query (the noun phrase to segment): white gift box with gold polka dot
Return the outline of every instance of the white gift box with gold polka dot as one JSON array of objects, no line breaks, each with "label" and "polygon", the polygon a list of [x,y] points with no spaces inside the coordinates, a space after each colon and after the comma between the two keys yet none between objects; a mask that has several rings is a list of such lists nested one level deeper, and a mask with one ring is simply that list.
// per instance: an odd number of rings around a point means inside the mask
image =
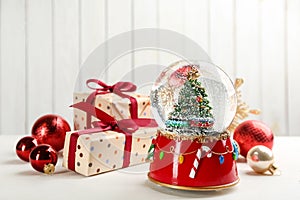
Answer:
[{"label": "white gift box with gold polka dot", "polygon": [[[97,95],[94,102],[95,107],[100,109],[116,119],[116,120],[127,119],[131,118],[130,115],[130,100],[126,98],[123,98],[113,93],[109,93],[105,94]],[[136,98],[138,106],[138,118],[152,118],[150,108],[150,101],[149,96],[140,94],[130,93],[130,96]],[[87,128],[87,123],[86,119],[87,117],[87,113],[78,109],[74,109],[74,118],[73,116],[74,128],[76,130],[82,130]],[[86,100],[91,93],[74,93],[74,98],[73,100],[74,104],[81,102]],[[92,117],[91,123],[94,121],[98,121],[98,119]]]},{"label": "white gift box with gold polka dot", "polygon": [[[85,176],[90,176],[117,169],[123,168],[125,139],[125,134],[113,131],[101,131],[83,134],[77,134],[81,131],[70,131],[72,132],[67,132],[63,152],[63,166]],[[130,162],[129,166],[145,163],[148,153],[149,148],[152,143],[152,139],[156,136],[157,131],[157,127],[141,127],[132,134],[132,139],[130,157]],[[72,134],[77,135],[76,143],[72,142]],[[71,149],[69,145],[75,145],[71,147]],[[87,132],[90,130],[84,130]]]}]

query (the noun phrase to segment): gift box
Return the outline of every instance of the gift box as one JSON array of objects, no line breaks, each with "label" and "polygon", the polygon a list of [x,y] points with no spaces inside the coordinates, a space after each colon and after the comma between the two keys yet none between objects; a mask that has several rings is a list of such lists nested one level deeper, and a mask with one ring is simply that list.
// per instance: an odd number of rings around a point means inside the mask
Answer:
[{"label": "gift box", "polygon": [[[99,80],[94,79],[90,79],[86,82],[88,87],[94,91],[90,93],[86,92],[78,92],[74,93],[74,103],[85,102],[89,103],[96,108],[100,109],[113,117],[117,120],[132,118],[151,118],[150,105],[150,101],[149,96],[135,93],[136,87],[135,85],[129,82],[119,82],[111,86],[106,85],[106,84]],[[83,111],[78,109],[74,109],[74,130],[80,130],[87,129],[93,127],[93,122],[98,120],[94,117],[90,117],[87,113]],[[95,84],[97,87],[91,87],[91,84]]]},{"label": "gift box", "polygon": [[157,125],[154,120],[145,118],[141,119],[129,119],[117,120],[103,111],[86,102],[80,102],[72,106],[89,114],[97,119],[97,123],[94,123],[95,128],[90,129],[67,132],[65,140],[63,155],[63,166],[82,175],[89,176],[138,164],[145,163],[152,140],[156,135],[157,129]]},{"label": "gift box", "polygon": [[[85,176],[89,176],[99,174],[105,172],[130,166],[145,163],[150,145],[152,140],[156,134],[156,128],[141,128],[132,134],[132,140],[131,149],[129,157],[129,164],[124,166],[124,153],[125,143],[127,142],[124,134],[114,131],[96,131],[96,132],[89,130],[93,133],[85,133],[83,134],[79,131],[68,132],[66,136],[64,152],[63,166]],[[70,151],[70,145],[73,145],[74,149]],[[70,142],[76,138],[76,142]]]}]

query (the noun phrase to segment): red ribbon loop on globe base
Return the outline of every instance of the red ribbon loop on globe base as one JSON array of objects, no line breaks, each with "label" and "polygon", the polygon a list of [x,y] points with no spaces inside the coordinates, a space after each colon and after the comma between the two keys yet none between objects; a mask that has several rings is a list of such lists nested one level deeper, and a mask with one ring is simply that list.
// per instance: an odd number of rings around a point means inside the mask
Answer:
[{"label": "red ribbon loop on globe base", "polygon": [[[123,93],[126,92],[132,92],[136,91],[137,87],[133,83],[129,82],[118,82],[112,86],[108,85],[101,81],[97,79],[90,79],[86,81],[87,87],[93,90],[95,90],[95,92],[91,93],[86,100],[87,103],[93,104],[97,95],[105,94],[109,93],[113,93],[123,98],[126,98],[130,100],[130,114],[132,119],[137,119],[138,117],[138,107],[137,100],[133,97]],[[87,123],[86,121],[87,128],[91,128],[91,116],[87,114]],[[100,87],[93,87],[92,88],[91,83],[93,83],[99,86]]]},{"label": "red ribbon loop on globe base", "polygon": [[123,167],[129,166],[130,162],[130,156],[132,144],[132,133],[139,129],[141,127],[157,127],[157,123],[152,119],[143,118],[141,119],[125,119],[117,121],[111,116],[99,109],[86,102],[80,102],[71,106],[84,111],[90,115],[95,117],[101,121],[95,122],[94,123],[95,128],[79,131],[71,134],[70,142],[69,147],[68,164],[68,168],[75,171],[75,155],[78,137],[83,134],[89,134],[97,132],[102,131],[110,130],[119,132],[124,134],[125,136],[124,156]]}]

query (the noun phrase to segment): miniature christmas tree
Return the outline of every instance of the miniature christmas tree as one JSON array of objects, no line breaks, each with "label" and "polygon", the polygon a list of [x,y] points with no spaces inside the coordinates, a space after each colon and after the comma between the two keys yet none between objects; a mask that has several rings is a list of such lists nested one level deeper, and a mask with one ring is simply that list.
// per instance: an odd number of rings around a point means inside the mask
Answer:
[{"label": "miniature christmas tree", "polygon": [[181,134],[186,134],[190,135],[193,134],[200,135],[204,134],[206,135],[212,132],[212,128],[214,121],[213,115],[211,111],[212,107],[209,105],[209,101],[204,87],[201,86],[201,82],[197,79],[200,75],[197,69],[189,66],[190,69],[186,76],[184,84],[179,93],[178,102],[174,105],[174,109],[171,113],[170,111],[168,119],[166,122],[166,126],[167,130]]}]

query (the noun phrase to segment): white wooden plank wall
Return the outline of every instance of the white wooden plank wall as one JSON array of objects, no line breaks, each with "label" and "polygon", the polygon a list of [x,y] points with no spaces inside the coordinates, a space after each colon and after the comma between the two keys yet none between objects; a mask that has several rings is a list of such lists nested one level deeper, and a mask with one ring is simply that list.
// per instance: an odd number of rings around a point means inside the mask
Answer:
[{"label": "white wooden plank wall", "polygon": [[287,14],[286,29],[287,33],[286,38],[286,42],[287,48],[285,53],[287,61],[287,73],[285,78],[286,86],[287,99],[288,115],[286,116],[288,119],[288,133],[294,133],[295,135],[299,135],[298,126],[299,124],[300,114],[298,106],[300,101],[300,97],[299,93],[300,89],[300,84],[298,84],[299,78],[299,68],[300,58],[299,54],[300,50],[300,41],[299,37],[300,33],[300,1],[296,0],[292,0],[288,2],[287,9]]},{"label": "white wooden plank wall", "polygon": [[[6,1],[1,1],[1,22],[0,26],[1,28],[0,35],[1,47],[0,60],[1,64],[0,73],[1,78],[0,80],[1,102],[0,106],[1,118],[0,116],[1,122],[0,128],[1,130],[1,134],[22,134],[24,133],[27,121],[27,111],[28,106],[26,102],[28,98],[28,90],[29,82],[27,78],[30,75],[26,63],[27,57],[25,52],[26,44],[26,31],[25,17],[26,19],[25,10],[25,1],[21,0],[8,0]],[[50,99],[49,103],[51,103]]]},{"label": "white wooden plank wall", "polygon": [[[151,75],[156,76],[159,74],[160,68],[156,67],[159,62],[159,54],[156,50],[142,49],[133,53],[132,64],[136,69],[132,74],[135,83],[138,87],[138,92],[145,93],[150,90],[154,82],[154,81]],[[158,28],[158,15],[159,10],[157,9],[159,5],[159,0],[133,0],[132,9],[133,9],[132,13],[133,13],[132,23],[133,29],[152,28]],[[138,44],[133,34],[133,48],[137,48]],[[143,77],[139,75],[144,73],[149,75]],[[145,71],[146,67],[150,71]],[[158,45],[158,40],[157,43]]]},{"label": "white wooden plank wall", "polygon": [[72,104],[72,96],[74,96],[66,91],[73,91],[76,78],[79,66],[80,61],[79,42],[79,31],[80,21],[79,17],[80,9],[79,5],[80,1],[60,0],[52,0],[53,25],[52,23],[53,31],[53,76],[52,80],[53,88],[53,98],[52,102],[53,106],[53,112],[59,114],[60,114],[68,119],[71,119],[72,113],[70,109],[69,110],[69,105]]},{"label": "white wooden plank wall", "polygon": [[[71,124],[71,111],[68,106],[72,103],[72,94],[75,82],[80,66],[94,49],[104,41],[120,33],[141,28],[160,28],[172,30],[186,35],[202,46],[209,54],[214,62],[225,70],[231,78],[242,77],[246,80],[242,88],[244,99],[254,108],[262,109],[262,115],[252,118],[262,120],[272,128],[276,135],[300,135],[297,125],[300,118],[300,110],[297,105],[300,101],[298,78],[300,61],[300,2],[296,0],[74,0],[0,0],[0,134],[30,134],[30,129],[35,119],[40,116],[47,113],[56,113],[66,117]],[[160,52],[149,50],[145,50],[126,55],[114,62],[102,78],[110,84],[124,78],[139,82],[138,73],[134,71],[134,67],[157,64],[167,65],[177,60],[178,56],[165,52]],[[127,44],[134,49],[135,43],[133,34]],[[112,55],[113,49],[107,46],[107,56]],[[189,48],[184,44],[179,44],[184,48]]]},{"label": "white wooden plank wall", "polygon": [[[261,45],[260,34],[260,0],[242,0],[236,1],[235,8],[235,30],[236,28],[235,37],[235,55],[236,77],[245,77],[245,83],[241,89],[243,96],[251,106],[262,109],[262,98],[258,98],[262,96],[261,81],[262,77],[261,73],[262,69],[261,60],[261,53],[260,49]],[[258,119],[262,119],[260,114],[260,116],[253,116],[253,118]],[[265,113],[264,109],[262,113]]]},{"label": "white wooden plank wall", "polygon": [[[23,8],[26,13],[25,17],[26,21],[26,29],[25,48],[23,49],[26,55],[26,60],[24,69],[26,69],[26,80],[27,84],[26,89],[26,93],[31,95],[26,95],[26,99],[21,99],[25,104],[26,111],[26,127],[31,126],[35,119],[40,115],[46,113],[53,112],[54,108],[54,101],[53,79],[55,70],[53,66],[53,41],[54,41],[52,21],[52,4],[51,0],[43,1],[33,0],[31,1],[25,1],[25,9]],[[10,128],[13,133],[14,131],[14,126]],[[1,68],[9,68],[8,66],[4,67]],[[16,98],[15,94],[12,98]],[[24,24],[23,20],[21,24]],[[12,76],[8,77],[12,79]],[[5,123],[5,120],[1,121]]]}]

